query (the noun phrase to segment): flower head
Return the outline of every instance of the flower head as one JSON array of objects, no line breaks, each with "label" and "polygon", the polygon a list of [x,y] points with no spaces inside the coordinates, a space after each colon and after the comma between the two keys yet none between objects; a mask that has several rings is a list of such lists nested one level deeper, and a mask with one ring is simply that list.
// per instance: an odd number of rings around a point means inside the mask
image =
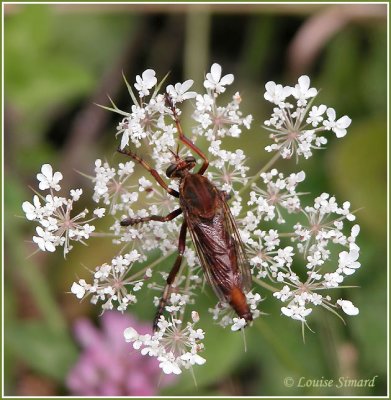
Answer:
[{"label": "flower head", "polygon": [[228,74],[222,77],[222,68],[218,63],[214,63],[211,68],[210,72],[206,74],[206,78],[204,82],[204,86],[206,89],[210,89],[215,92],[219,94],[224,92],[225,88],[224,86],[232,84],[234,80],[234,76],[232,74]]},{"label": "flower head", "polygon": [[288,86],[283,87],[283,86],[272,81],[268,81],[265,85],[266,92],[264,94],[264,98],[268,101],[279,106],[284,107],[285,107],[285,103],[284,102],[287,97],[292,94],[292,88]]},{"label": "flower head", "polygon": [[298,79],[298,83],[294,87],[290,89],[292,95],[297,101],[297,105],[300,106],[306,106],[307,102],[307,100],[316,96],[317,94],[317,89],[313,88],[310,88],[310,79],[308,76],[304,75]]},{"label": "flower head", "polygon": [[[290,158],[295,155],[297,161],[300,156],[307,158],[311,157],[313,149],[319,149],[327,144],[327,138],[319,134],[323,131],[332,130],[336,134],[337,138],[343,137],[347,132],[346,128],[348,128],[351,122],[350,118],[346,116],[336,120],[335,110],[324,105],[316,106],[312,106],[312,102],[318,93],[317,89],[310,87],[310,80],[308,76],[302,76],[298,79],[298,83],[293,87],[278,85],[271,81],[265,85],[266,91],[264,95],[265,99],[276,105],[270,119],[265,121],[265,128],[271,132],[270,137],[276,142],[264,148],[269,152],[278,151],[283,158]],[[296,106],[286,100],[291,96],[295,99]],[[326,112],[327,118],[324,117]]]},{"label": "flower head", "polygon": [[166,90],[167,92],[171,97],[174,103],[181,102],[188,99],[195,98],[197,94],[196,92],[189,92],[188,90],[190,89],[194,82],[193,80],[188,80],[182,83],[178,83],[174,86],[172,85],[168,85]]},{"label": "flower head", "polygon": [[254,191],[250,192],[250,198],[248,205],[256,207],[249,212],[257,212],[258,220],[262,218],[267,221],[274,219],[275,215],[278,214],[277,222],[280,224],[285,222],[285,221],[282,215],[282,209],[284,209],[291,213],[297,212],[301,209],[299,197],[300,193],[296,193],[297,184],[305,180],[305,174],[303,170],[298,173],[293,173],[285,179],[283,174],[278,172],[277,169],[272,169],[271,171],[260,175],[266,188],[264,189],[255,185],[253,187]]},{"label": "flower head", "polygon": [[93,282],[89,285],[83,278],[72,284],[71,291],[77,298],[81,299],[91,295],[91,303],[95,304],[102,301],[102,311],[110,310],[115,308],[119,311],[125,311],[130,304],[137,302],[136,294],[142,287],[147,277],[138,272],[133,274],[133,264],[140,259],[140,254],[134,250],[122,256],[121,255],[114,258],[110,264],[106,263],[95,268],[93,272]]},{"label": "flower head", "polygon": [[151,69],[148,69],[143,72],[141,78],[138,74],[136,77],[136,83],[134,84],[135,88],[139,91],[139,96],[142,97],[148,96],[150,94],[149,90],[156,85],[157,81],[155,74],[156,75],[155,71]]},{"label": "flower head", "polygon": [[104,216],[101,210],[94,214],[96,216],[89,219],[85,219],[88,213],[86,209],[73,216],[74,204],[79,200],[83,192],[82,189],[72,189],[70,192],[70,198],[55,196],[53,190],[59,191],[61,188],[58,183],[62,178],[62,174],[58,172],[52,174],[52,168],[49,164],[45,164],[42,168],[42,173],[38,174],[37,178],[40,182],[39,186],[42,190],[49,189],[51,192],[44,197],[39,194],[34,195],[33,200],[33,204],[27,201],[23,202],[22,207],[27,219],[38,223],[35,236],[33,236],[33,240],[38,246],[41,251],[45,251],[54,252],[56,248],[60,246],[64,248],[64,257],[72,248],[71,241],[75,241],[83,243],[88,239],[95,230],[95,226],[90,224],[94,219]]},{"label": "flower head", "polygon": [[156,357],[160,362],[159,366],[165,374],[181,374],[182,369],[188,369],[195,365],[200,365],[204,364],[206,360],[198,354],[203,348],[202,340],[205,334],[201,329],[195,329],[194,327],[196,320],[182,324],[182,320],[173,317],[168,321],[162,315],[158,323],[158,331],[152,335],[142,335],[133,327],[128,328],[124,331],[125,341],[133,343],[133,348],[140,350],[141,354]]},{"label": "flower head", "polygon": [[43,190],[51,188],[57,191],[59,191],[61,187],[58,183],[62,180],[63,176],[60,172],[55,172],[53,175],[53,170],[51,165],[49,164],[44,164],[41,169],[41,173],[37,174],[37,178],[40,183],[39,184],[39,190]]},{"label": "flower head", "polygon": [[[138,293],[145,287],[156,291],[153,301],[159,316],[156,332],[145,332],[132,322],[124,331],[125,340],[146,359],[153,357],[165,375],[179,375],[182,371],[207,362],[202,354],[205,331],[195,326],[201,321],[198,311],[188,312],[205,281],[205,258],[214,267],[214,258],[224,260],[221,273],[231,286],[236,285],[245,293],[247,305],[254,319],[260,316],[261,295],[241,278],[237,266],[245,276],[252,272],[252,282],[273,291],[273,299],[281,304],[281,314],[305,325],[318,306],[337,313],[341,310],[349,315],[358,315],[358,309],[350,301],[334,298],[327,293],[338,287],[361,267],[359,259],[360,250],[356,242],[359,231],[359,225],[349,225],[356,219],[349,202],[338,203],[334,195],[323,193],[310,202],[297,189],[308,173],[301,171],[284,174],[271,166],[280,157],[312,157],[313,150],[323,148],[328,142],[324,132],[332,131],[339,138],[346,134],[352,120],[346,116],[337,118],[335,110],[323,104],[312,105],[319,91],[312,87],[309,76],[301,76],[293,87],[266,82],[264,98],[273,104],[273,114],[265,123],[273,143],[265,150],[278,152],[259,172],[251,176],[245,152],[234,143],[252,125],[253,117],[241,112],[242,96],[236,91],[226,103],[222,103],[220,96],[234,80],[233,74],[223,75],[221,65],[214,63],[206,75],[202,92],[191,91],[194,81],[189,79],[166,86],[166,92],[159,93],[165,80],[158,83],[155,71],[149,68],[136,78],[134,88],[126,82],[133,103],[123,111],[114,106],[109,108],[122,116],[116,132],[119,139],[120,161],[117,166],[100,159],[95,161],[93,200],[100,205],[87,220],[87,209],[75,214],[73,210],[83,194],[82,189],[72,189],[68,197],[55,196],[62,175],[46,163],[38,177],[40,190],[50,190],[45,197],[37,193],[31,202],[24,202],[22,206],[28,220],[38,222],[33,240],[41,250],[52,252],[63,245],[65,254],[72,248],[71,241],[83,242],[91,236],[95,228],[90,222],[106,215],[110,218],[109,235],[120,249],[112,259],[94,268],[91,279],[79,279],[71,285],[70,291],[80,300],[87,298],[107,311],[114,309],[122,312],[138,301]],[[185,179],[169,179],[171,164],[181,165],[180,159],[188,165],[188,174],[203,172],[211,185],[217,213],[198,213],[200,206],[187,207],[187,202],[194,201],[195,196],[183,196]],[[234,335],[247,324],[233,309],[230,288],[228,284],[223,300],[210,310],[215,321]],[[205,254],[194,241],[194,230],[188,228],[189,234],[183,235],[192,211],[213,236],[222,235]],[[167,258],[176,254],[180,253],[171,272],[159,270],[160,266],[169,264]],[[187,130],[182,122],[188,118],[193,121]],[[233,143],[228,151],[224,146],[227,137]],[[204,171],[206,164],[202,152],[208,160],[208,169]]]},{"label": "flower head", "polygon": [[324,127],[328,130],[332,130],[336,134],[337,138],[340,138],[345,136],[347,132],[347,128],[349,127],[351,123],[351,119],[347,116],[346,115],[336,120],[336,113],[334,109],[332,108],[328,108],[327,111],[328,120],[324,120],[323,123]]}]

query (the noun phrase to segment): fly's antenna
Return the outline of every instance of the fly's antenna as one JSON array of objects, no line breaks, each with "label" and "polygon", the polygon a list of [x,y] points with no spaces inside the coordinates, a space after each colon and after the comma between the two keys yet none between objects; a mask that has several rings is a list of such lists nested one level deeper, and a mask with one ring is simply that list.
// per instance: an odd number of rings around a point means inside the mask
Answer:
[{"label": "fly's antenna", "polygon": [[178,149],[177,152],[175,152],[170,149],[168,149],[170,152],[174,157],[177,162],[180,158],[178,154]]},{"label": "fly's antenna", "polygon": [[180,160],[182,158],[179,155],[180,148],[180,144],[178,142],[176,152],[172,151],[174,150],[168,149],[174,157],[176,161]]}]

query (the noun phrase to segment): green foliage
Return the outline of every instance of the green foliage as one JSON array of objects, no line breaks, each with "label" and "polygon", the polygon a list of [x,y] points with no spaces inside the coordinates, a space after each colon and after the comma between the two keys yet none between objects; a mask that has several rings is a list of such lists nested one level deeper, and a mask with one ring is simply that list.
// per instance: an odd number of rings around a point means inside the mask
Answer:
[{"label": "green foliage", "polygon": [[63,383],[67,373],[77,359],[77,352],[76,347],[68,334],[63,332],[53,331],[50,326],[37,321],[30,322],[22,322],[7,324],[5,328],[5,346],[10,348],[7,350],[10,351],[27,365],[34,370]]},{"label": "green foliage", "polygon": [[[327,150],[317,152],[313,158],[296,165],[295,160],[279,162],[277,167],[286,174],[304,169],[307,177],[301,190],[317,196],[323,191],[335,193],[339,202],[349,200],[357,211],[357,219],[361,226],[360,241],[362,266],[351,283],[359,288],[339,291],[341,297],[348,296],[360,309],[360,316],[346,319],[346,326],[334,316],[326,312],[310,318],[310,326],[316,333],[307,332],[303,343],[300,324],[282,317],[279,306],[270,293],[260,292],[267,299],[260,305],[265,314],[246,333],[248,351],[244,352],[242,336],[215,326],[207,311],[216,302],[210,290],[205,290],[194,307],[207,322],[204,355],[208,363],[194,369],[197,388],[190,373],[184,373],[176,384],[160,391],[165,395],[230,395],[229,381],[239,382],[240,394],[303,396],[336,395],[384,395],[386,391],[386,195],[387,144],[386,107],[387,36],[385,23],[350,24],[337,33],[322,49],[314,67],[305,72],[320,90],[319,102],[335,107],[339,115],[348,114],[353,120],[347,136],[337,141],[331,133]],[[37,373],[53,378],[61,384],[79,355],[74,340],[70,336],[58,298],[65,295],[76,276],[82,278],[87,274],[84,266],[91,269],[114,256],[117,249],[107,240],[96,239],[88,247],[77,246],[64,262],[60,255],[50,255],[45,259],[33,257],[26,260],[26,233],[32,229],[20,216],[22,201],[31,199],[33,194],[25,188],[27,182],[32,182],[42,162],[51,162],[54,166],[60,158],[62,149],[56,149],[48,139],[48,132],[59,117],[74,109],[79,111],[81,102],[89,102],[104,75],[120,58],[130,36],[137,32],[140,22],[151,16],[145,13],[91,10],[62,10],[50,5],[26,4],[4,17],[5,79],[6,127],[5,241],[6,253],[4,303],[5,331],[5,388],[10,395],[20,373],[18,366],[20,361]],[[252,113],[255,118],[251,131],[242,136],[240,146],[248,156],[250,171],[256,171],[272,157],[263,148],[270,142],[261,125],[271,108],[262,101],[263,84],[270,79],[291,85],[281,76],[290,75],[285,63],[287,49],[297,28],[312,15],[305,5],[307,16],[290,13],[278,14],[278,8],[257,14],[229,19],[237,22],[221,35],[228,44],[240,34],[243,42],[229,54],[213,50],[215,19],[211,18],[210,42],[198,47],[206,50],[201,58],[219,62],[233,68],[235,75],[235,90],[241,90],[244,114]],[[291,388],[284,386],[283,377],[310,377],[331,379],[345,373],[340,362],[341,346],[350,344],[359,357],[353,368],[355,376],[366,379],[379,374],[380,384],[371,389],[342,392],[334,389],[310,388]],[[155,311],[150,299],[158,292],[145,290],[132,310],[140,320],[150,321]],[[41,318],[31,321],[20,318],[20,286],[25,287]],[[147,65],[151,43],[147,37],[141,58],[130,60],[135,72],[138,67],[159,69],[159,65]],[[176,71],[182,71],[183,56],[180,52],[176,58],[167,61],[172,72],[164,84],[174,83]],[[85,301],[81,306],[75,298],[68,306],[95,317],[97,311]],[[114,150],[104,138],[100,157],[111,159]],[[199,76],[188,76],[186,71],[177,79],[201,79],[206,70],[199,70]],[[165,260],[160,270],[169,271],[175,255]],[[114,138],[116,115],[106,136]],[[129,83],[124,83],[124,93],[135,78],[124,71]],[[160,35],[159,41],[171,49],[172,43]],[[197,58],[202,56],[188,48],[183,52]],[[235,140],[228,140],[228,149],[233,150],[237,144]],[[125,100],[112,97],[120,109]],[[159,20],[151,31],[165,25]],[[158,49],[164,55],[169,53],[166,47]],[[187,132],[191,127],[190,123],[183,121]],[[131,104],[127,94],[125,107]],[[71,168],[63,174],[76,173]]]},{"label": "green foliage", "polygon": [[334,185],[344,199],[349,199],[353,205],[353,209],[360,209],[357,213],[358,219],[366,224],[373,234],[385,239],[386,231],[386,224],[384,224],[387,214],[386,172],[387,168],[387,128],[384,120],[376,118],[363,122],[359,121],[352,126],[351,133],[341,143],[336,141],[330,150],[326,167]]},{"label": "green foliage", "polygon": [[65,43],[68,35],[59,35],[56,20],[52,14],[52,9],[47,6],[25,6],[18,16],[11,16],[5,27],[5,51],[7,58],[5,65],[5,77],[7,84],[6,90],[7,98],[20,108],[22,112],[27,114],[32,111],[33,106],[41,117],[48,115],[48,106],[52,110],[59,104],[70,99],[74,99],[92,88],[94,81],[93,76],[89,74],[87,69],[68,56]]},{"label": "green foliage", "polygon": [[29,143],[36,143],[50,122],[52,116],[61,108],[81,99],[93,91],[97,81],[105,70],[108,62],[124,45],[118,40],[118,36],[128,33],[127,19],[120,16],[114,17],[109,14],[91,16],[79,14],[63,14],[56,12],[50,5],[22,5],[19,14],[7,16],[5,27],[4,52],[6,56],[4,72],[6,84],[5,99],[21,113],[24,125],[24,131],[29,133],[24,139]]}]

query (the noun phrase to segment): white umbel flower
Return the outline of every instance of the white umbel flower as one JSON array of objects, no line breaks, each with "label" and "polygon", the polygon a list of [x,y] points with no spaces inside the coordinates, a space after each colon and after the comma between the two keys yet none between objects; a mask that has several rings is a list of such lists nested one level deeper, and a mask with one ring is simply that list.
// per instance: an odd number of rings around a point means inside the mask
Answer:
[{"label": "white umbel flower", "polygon": [[204,82],[204,86],[206,89],[210,89],[214,91],[219,94],[225,91],[225,86],[232,84],[234,80],[233,74],[228,74],[222,77],[222,68],[218,63],[214,63],[211,68],[211,72],[207,73],[206,78]]},{"label": "white umbel flower", "polygon": [[138,74],[136,77],[136,82],[134,85],[135,87],[139,92],[140,97],[144,97],[149,95],[149,90],[156,85],[157,81],[156,74],[154,70],[152,69],[148,69],[143,72],[141,78]]},{"label": "white umbel flower", "polygon": [[328,120],[325,120],[323,123],[326,129],[331,130],[335,133],[337,138],[340,138],[345,136],[347,132],[347,129],[350,125],[352,121],[349,117],[345,115],[337,120],[336,119],[336,113],[334,109],[332,108],[328,108],[327,111]]},{"label": "white umbel flower", "polygon": [[39,190],[43,190],[51,188],[57,191],[61,189],[60,185],[58,183],[62,180],[63,176],[62,176],[61,172],[55,172],[53,175],[53,169],[51,165],[49,164],[44,164],[41,169],[41,173],[37,174],[37,178],[40,183],[39,184]]},{"label": "white umbel flower", "polygon": [[189,99],[194,98],[198,95],[197,94],[196,92],[187,91],[190,89],[194,82],[193,80],[187,80],[184,82],[175,84],[175,86],[171,85],[168,85],[166,89],[167,92],[171,97],[174,102],[175,103],[179,103]]}]

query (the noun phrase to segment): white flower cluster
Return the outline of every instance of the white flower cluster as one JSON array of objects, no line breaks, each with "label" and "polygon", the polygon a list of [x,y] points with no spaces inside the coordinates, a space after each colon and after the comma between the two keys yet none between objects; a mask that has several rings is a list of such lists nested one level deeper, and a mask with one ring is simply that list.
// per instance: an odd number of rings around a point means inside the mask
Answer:
[{"label": "white flower cluster", "polygon": [[[306,323],[306,318],[312,311],[313,307],[319,305],[333,312],[338,307],[350,315],[358,315],[358,310],[352,303],[342,299],[333,302],[329,295],[321,295],[318,291],[340,287],[347,275],[353,274],[360,266],[359,259],[359,248],[356,243],[360,227],[356,224],[351,227],[348,235],[344,234],[347,223],[355,221],[355,215],[350,211],[350,202],[345,202],[340,207],[335,198],[325,193],[315,199],[313,206],[302,207],[298,195],[303,193],[296,193],[297,184],[305,180],[304,171],[285,177],[274,168],[270,172],[261,174],[262,186],[253,185],[248,204],[252,207],[241,221],[241,234],[244,240],[255,280],[269,279],[273,284],[282,285],[281,289],[274,292],[273,296],[285,304],[281,309],[284,315]],[[263,230],[259,229],[259,221],[274,221],[283,226],[286,231],[282,234],[275,229]],[[295,214],[304,221],[294,223],[290,231],[287,225],[283,213]],[[307,279],[303,282],[299,277],[297,264],[303,256],[306,265]],[[339,253],[338,267],[336,267],[331,248],[338,245],[345,249]],[[283,246],[283,237],[291,238],[291,243]]]},{"label": "white flower cluster", "polygon": [[99,208],[94,210],[95,217],[85,220],[88,213],[87,209],[74,216],[71,215],[75,202],[79,200],[82,193],[82,189],[71,190],[69,199],[54,195],[54,191],[59,191],[61,188],[59,183],[62,179],[62,175],[59,171],[54,173],[51,164],[44,164],[41,169],[41,173],[37,174],[40,190],[45,190],[49,189],[50,193],[44,197],[38,193],[34,195],[32,203],[26,201],[22,204],[22,208],[25,213],[28,220],[37,222],[36,232],[37,236],[33,236],[33,240],[39,247],[42,251],[54,252],[58,246],[63,246],[64,256],[73,248],[69,241],[75,241],[83,243],[88,239],[96,227],[89,223],[97,218],[100,218],[104,216],[105,209]]},{"label": "white flower cluster", "polygon": [[273,169],[269,172],[260,174],[261,178],[266,187],[266,190],[255,185],[252,186],[254,190],[250,192],[250,199],[247,204],[254,207],[247,213],[246,222],[249,231],[252,227],[256,227],[257,221],[263,220],[268,221],[273,220],[277,213],[277,223],[281,224],[285,222],[282,216],[282,210],[284,209],[291,213],[301,210],[299,197],[300,193],[296,193],[297,184],[305,180],[305,175],[304,171],[290,174],[286,179],[283,174],[278,172],[277,169]]},{"label": "white flower cluster", "polygon": [[97,267],[93,273],[93,283],[89,284],[83,279],[73,283],[71,289],[71,291],[79,300],[91,295],[91,303],[96,304],[102,301],[102,311],[111,310],[115,307],[119,311],[125,311],[129,305],[138,302],[134,293],[141,289],[146,279],[149,279],[150,275],[147,271],[147,269],[133,273],[133,264],[140,259],[140,255],[135,249],[123,256],[119,255],[112,260],[110,264],[106,263]]},{"label": "white flower cluster", "polygon": [[[339,206],[334,196],[324,193],[316,198],[312,206],[304,206],[304,193],[296,188],[307,178],[304,170],[285,175],[271,166],[278,157],[311,157],[313,149],[322,148],[328,141],[318,132],[331,130],[339,137],[343,137],[351,122],[348,116],[337,119],[335,110],[324,105],[312,106],[312,101],[318,93],[307,76],[302,76],[293,88],[268,81],[264,98],[275,105],[272,116],[265,123],[275,143],[267,147],[266,151],[278,151],[271,161],[255,175],[249,177],[245,154],[240,148],[230,151],[224,149],[225,137],[239,138],[244,129],[250,129],[252,115],[244,116],[240,110],[241,96],[236,92],[226,104],[220,104],[220,96],[234,80],[233,74],[223,75],[221,65],[213,64],[205,78],[203,94],[192,91],[192,79],[166,86],[165,94],[154,70],[149,69],[137,76],[133,87],[126,82],[133,103],[128,112],[118,109],[112,101],[113,108],[104,107],[123,116],[117,128],[117,135],[121,135],[119,147],[123,154],[117,156],[121,162],[116,168],[98,158],[95,163],[95,175],[90,177],[94,185],[93,200],[103,206],[94,211],[94,218],[86,221],[87,210],[72,217],[71,211],[82,193],[81,189],[72,190],[69,199],[53,195],[60,187],[61,174],[46,163],[38,175],[39,189],[51,191],[46,197],[36,194],[32,203],[24,202],[22,206],[28,220],[39,222],[33,239],[42,251],[54,251],[57,246],[64,246],[65,255],[71,249],[70,240],[85,241],[95,229],[90,223],[95,218],[104,216],[106,211],[114,221],[109,229],[113,242],[121,247],[116,258],[93,269],[91,284],[82,278],[73,283],[71,291],[80,301],[88,296],[93,304],[100,304],[102,310],[115,309],[122,312],[137,301],[137,293],[144,286],[159,291],[153,302],[158,306],[163,291],[168,295],[163,315],[159,319],[157,332],[152,335],[141,335],[132,328],[125,330],[125,339],[144,355],[156,357],[165,373],[179,374],[183,370],[206,362],[199,354],[203,347],[204,332],[194,327],[199,319],[197,312],[192,313],[191,323],[185,321],[186,307],[196,304],[196,296],[205,279],[191,236],[187,235],[181,267],[169,291],[164,291],[168,272],[153,274],[172,255],[176,255],[183,218],[180,214],[181,201],[168,194],[166,188],[178,191],[178,182],[166,179],[166,170],[177,157],[196,156],[178,139],[179,121],[186,117],[194,123],[184,135],[196,145],[201,141],[208,157],[209,167],[205,174],[226,195],[245,247],[254,283],[273,291],[273,297],[282,303],[281,313],[304,324],[316,305],[336,313],[340,309],[348,315],[357,315],[359,311],[350,300],[331,298],[325,291],[337,288],[360,267],[357,240],[359,225],[350,225],[355,219],[348,201]],[[234,331],[243,329],[249,322],[237,316],[230,305],[219,302],[210,312],[215,322]],[[259,304],[263,299],[254,289],[244,294],[254,320],[260,316]],[[181,110],[183,101],[191,105],[194,111],[187,117]],[[143,171],[145,176],[134,179],[134,171]],[[152,275],[161,281],[151,280]],[[152,250],[155,258],[151,261]]]},{"label": "white flower cluster", "polygon": [[125,163],[119,163],[118,170],[109,166],[108,162],[103,162],[99,158],[95,162],[95,177],[92,179],[95,184],[94,189],[93,200],[98,203],[98,202],[102,201],[105,206],[110,206],[110,213],[114,215],[117,211],[121,211],[127,206],[125,205],[134,203],[138,198],[138,193],[134,191],[136,185],[130,185],[129,182],[130,178],[134,171],[134,161],[129,161]]},{"label": "white flower cluster", "polygon": [[163,316],[161,316],[158,325],[158,330],[152,335],[149,334],[141,335],[132,327],[127,328],[124,332],[125,341],[133,343],[133,348],[140,351],[142,355],[156,357],[160,363],[159,365],[165,374],[181,374],[183,369],[187,369],[191,368],[195,365],[202,365],[207,361],[198,354],[205,348],[202,342],[206,333],[201,329],[195,329],[194,326],[199,320],[198,312],[192,311],[192,322],[185,323],[176,317],[177,313],[168,320]]},{"label": "white flower cluster", "polygon": [[[264,122],[265,128],[271,132],[270,136],[275,143],[264,148],[269,152],[278,151],[283,158],[290,158],[295,154],[297,160],[300,155],[306,158],[312,157],[312,149],[318,149],[327,144],[327,138],[319,135],[319,132],[332,130],[338,138],[345,136],[352,120],[346,115],[337,120],[335,110],[323,104],[319,106],[312,106],[312,102],[318,93],[317,89],[310,87],[310,78],[304,75],[299,78],[297,84],[293,87],[287,86],[283,86],[272,81],[266,83],[265,88],[264,98],[275,105],[271,118]],[[294,98],[295,105],[287,100],[290,96]]]},{"label": "white flower cluster", "polygon": [[257,229],[249,236],[246,242],[247,254],[248,255],[250,264],[253,268],[253,274],[256,278],[261,279],[268,277],[270,280],[275,281],[278,273],[281,269],[289,269],[292,264],[294,255],[292,246],[280,247],[280,238],[277,230],[270,229],[269,231],[264,231]]},{"label": "white flower cluster", "polygon": [[[358,261],[359,255],[359,248],[356,243],[356,239],[359,233],[359,225],[353,225],[348,236],[344,233],[345,228],[344,220],[352,221],[356,218],[350,211],[350,205],[346,202],[340,208],[334,198],[324,193],[316,199],[314,206],[304,208],[303,213],[307,220],[306,226],[298,223],[294,226],[295,231],[292,238],[297,244],[297,251],[304,255],[307,269],[307,279],[303,282],[296,273],[292,271],[291,262],[275,269],[273,278],[278,282],[284,284],[282,289],[273,294],[277,298],[288,305],[281,308],[282,313],[290,317],[304,322],[314,306],[321,306],[332,311],[340,306],[344,312],[350,315],[358,315],[358,309],[350,302],[341,299],[333,303],[331,296],[318,293],[327,289],[340,287],[346,277],[353,274],[361,265]],[[331,246],[336,247],[338,244],[348,250],[340,251],[337,264],[332,257]],[[289,251],[293,251],[292,246]]]}]

